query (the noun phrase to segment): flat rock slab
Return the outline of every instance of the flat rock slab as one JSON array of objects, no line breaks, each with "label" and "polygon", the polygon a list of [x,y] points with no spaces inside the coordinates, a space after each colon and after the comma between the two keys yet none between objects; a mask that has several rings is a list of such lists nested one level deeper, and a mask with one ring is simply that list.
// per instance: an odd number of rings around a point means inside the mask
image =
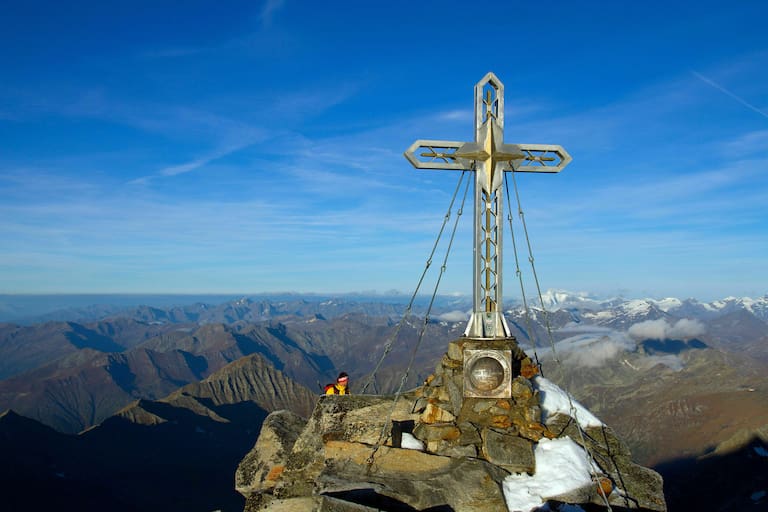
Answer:
[{"label": "flat rock slab", "polygon": [[[478,459],[447,457],[428,454],[417,451],[382,446],[375,452],[371,466],[367,462],[372,453],[372,447],[364,444],[338,441],[330,441],[325,444],[325,468],[323,472],[337,481],[340,476],[347,489],[358,481],[360,487],[376,484],[378,493],[390,497],[418,510],[447,505],[457,512],[474,512],[506,509],[501,483],[508,473],[493,465]],[[333,492],[329,487],[320,492]],[[325,480],[321,474],[319,480]]]},{"label": "flat rock slab", "polygon": [[492,463],[498,465],[511,472],[516,473],[526,473],[533,474],[535,470],[535,460],[533,446],[532,442],[517,436],[504,434],[491,429],[484,429],[482,434],[483,442],[483,451],[487,460]]}]

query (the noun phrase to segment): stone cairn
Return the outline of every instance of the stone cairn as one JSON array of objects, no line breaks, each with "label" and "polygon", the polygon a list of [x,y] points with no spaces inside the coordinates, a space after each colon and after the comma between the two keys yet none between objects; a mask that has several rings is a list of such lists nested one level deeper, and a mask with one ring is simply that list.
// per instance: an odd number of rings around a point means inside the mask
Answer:
[{"label": "stone cairn", "polygon": [[[538,369],[512,339],[485,340],[481,341],[467,338],[461,338],[450,343],[434,374],[429,376],[422,387],[416,390],[417,397],[413,412],[420,413],[419,420],[412,432],[415,437],[425,443],[427,452],[439,455],[476,457],[484,459],[513,473],[534,473],[535,467],[533,447],[543,437],[556,438],[542,422],[539,395],[529,379],[538,373]],[[486,398],[464,397],[464,380],[463,355],[465,349],[485,349],[512,350],[512,367],[511,398]]]},{"label": "stone cairn", "polygon": [[[542,415],[541,398],[531,380],[539,371],[512,338],[490,339],[460,338],[449,343],[447,351],[423,385],[399,396],[355,395],[332,395],[320,397],[310,418],[304,419],[285,409],[268,415],[253,450],[241,461],[235,476],[235,488],[246,497],[245,512],[269,510],[275,512],[369,512],[385,510],[440,510],[447,506],[457,512],[496,512],[508,509],[502,490],[503,480],[512,473],[536,474],[534,448],[541,440],[568,437],[588,450],[599,468],[596,480],[560,495],[542,497],[552,503],[581,503],[602,511],[606,498],[615,509],[666,512],[661,476],[653,471],[633,463],[627,446],[605,425],[588,427],[580,432],[574,418],[562,413]],[[471,353],[508,351],[510,365],[503,377],[511,380],[503,398],[476,397],[465,389],[469,378],[496,375],[493,371],[477,374]],[[403,448],[403,433],[408,432],[424,444],[424,451]]]}]

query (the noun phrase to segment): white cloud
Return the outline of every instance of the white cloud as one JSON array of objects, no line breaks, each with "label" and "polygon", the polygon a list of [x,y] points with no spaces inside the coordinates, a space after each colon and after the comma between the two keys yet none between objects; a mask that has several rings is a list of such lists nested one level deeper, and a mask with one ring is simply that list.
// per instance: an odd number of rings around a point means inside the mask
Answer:
[{"label": "white cloud", "polygon": [[597,332],[592,332],[567,338],[557,343],[556,350],[565,363],[583,367],[599,367],[609,360],[624,352],[636,350],[636,344],[623,333],[615,331],[607,331],[597,328]]},{"label": "white cloud", "polygon": [[628,330],[629,335],[636,339],[667,339],[667,331],[669,328],[669,324],[663,319],[645,321],[632,325]]},{"label": "white cloud", "polygon": [[673,324],[668,323],[665,319],[643,321],[629,327],[628,333],[631,337],[638,340],[649,339],[655,339],[659,340],[670,339],[686,339],[700,336],[706,332],[705,326],[699,320],[681,319]]},{"label": "white cloud", "polygon": [[677,339],[691,338],[703,335],[706,331],[706,327],[699,321],[694,319],[685,319],[685,318],[677,321],[668,332],[669,337]]},{"label": "white cloud", "polygon": [[437,320],[448,322],[459,322],[468,320],[469,316],[468,312],[455,310],[453,311],[447,312],[437,316]]},{"label": "white cloud", "polygon": [[193,171],[214,161],[238,151],[250,145],[252,142],[244,142],[231,145],[209,153],[201,157],[186,163],[164,168],[159,171],[159,175],[164,176],[174,176]]},{"label": "white cloud", "polygon": [[590,333],[594,334],[601,333],[609,334],[615,332],[612,328],[581,323],[569,322],[557,331],[559,332],[566,333]]},{"label": "white cloud", "polygon": [[470,110],[466,109],[457,109],[441,112],[435,115],[436,119],[444,121],[465,121],[470,123],[473,122],[474,113]]},{"label": "white cloud", "polygon": [[768,130],[758,130],[756,131],[748,132],[734,139],[728,141],[723,144],[723,153],[730,155],[737,155],[742,157],[746,155],[765,152],[768,148]]}]

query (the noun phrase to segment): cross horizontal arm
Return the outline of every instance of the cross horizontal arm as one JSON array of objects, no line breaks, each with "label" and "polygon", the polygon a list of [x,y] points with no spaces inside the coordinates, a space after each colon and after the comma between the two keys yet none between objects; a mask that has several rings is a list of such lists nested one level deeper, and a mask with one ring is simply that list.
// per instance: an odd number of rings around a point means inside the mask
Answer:
[{"label": "cross horizontal arm", "polygon": [[411,163],[415,167],[421,169],[433,169],[466,170],[472,168],[472,161],[459,157],[454,153],[466,143],[455,141],[427,140],[417,140],[405,151],[404,155]]},{"label": "cross horizontal arm", "polygon": [[523,159],[512,161],[512,169],[517,172],[526,172],[555,173],[559,172],[571,162],[572,158],[563,147],[559,145],[539,144],[518,144],[519,149],[523,156]]}]

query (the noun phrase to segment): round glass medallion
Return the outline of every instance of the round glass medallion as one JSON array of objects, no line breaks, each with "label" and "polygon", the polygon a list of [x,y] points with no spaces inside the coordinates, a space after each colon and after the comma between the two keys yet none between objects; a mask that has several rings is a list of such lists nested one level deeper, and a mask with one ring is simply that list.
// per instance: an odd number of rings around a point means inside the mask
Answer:
[{"label": "round glass medallion", "polygon": [[487,392],[496,389],[502,384],[504,377],[504,370],[502,365],[497,359],[490,357],[481,357],[474,362],[470,369],[470,379],[473,387],[479,391]]}]

